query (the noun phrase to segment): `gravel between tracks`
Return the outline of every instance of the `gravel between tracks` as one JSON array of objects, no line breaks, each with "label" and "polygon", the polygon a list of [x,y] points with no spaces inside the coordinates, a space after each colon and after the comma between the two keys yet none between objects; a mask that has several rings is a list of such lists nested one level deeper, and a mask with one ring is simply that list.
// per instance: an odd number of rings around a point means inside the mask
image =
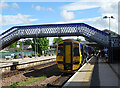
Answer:
[{"label": "gravel between tracks", "polygon": [[7,78],[3,78],[2,81],[2,86],[8,86],[12,83],[11,82],[23,81],[21,80],[26,78],[23,74],[25,73],[21,73]]},{"label": "gravel between tracks", "polygon": [[[45,70],[49,70],[50,69],[49,66],[44,68],[42,67],[36,70],[26,71],[28,72],[21,73],[17,75],[12,76],[7,78],[3,78],[2,81],[2,86],[10,86],[11,84],[11,82],[18,82],[30,77],[31,74],[33,77],[33,75],[37,76],[35,75],[40,76],[41,73],[44,73]],[[52,79],[54,79],[56,76],[57,75],[59,74],[58,68],[56,71],[53,69],[50,71],[53,72],[49,75],[46,76],[48,77],[40,81],[32,83],[33,84],[25,85],[28,86],[40,86],[47,83],[48,82]],[[29,76],[26,76],[26,74],[29,75]],[[58,66],[54,65],[52,66],[56,66],[56,67]],[[56,72],[57,72],[57,73],[56,74]]]},{"label": "gravel between tracks", "polygon": [[50,77],[38,82],[35,82],[35,83],[31,85],[26,85],[29,86],[39,86],[40,87],[41,86],[42,87],[50,81],[55,78],[56,78],[56,76],[52,76]]}]

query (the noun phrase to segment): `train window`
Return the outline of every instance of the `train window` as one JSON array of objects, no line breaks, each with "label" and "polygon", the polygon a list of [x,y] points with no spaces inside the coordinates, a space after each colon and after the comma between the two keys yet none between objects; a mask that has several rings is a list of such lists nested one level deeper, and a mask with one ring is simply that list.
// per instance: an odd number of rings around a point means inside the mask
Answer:
[{"label": "train window", "polygon": [[59,44],[58,46],[63,46],[63,44]]},{"label": "train window", "polygon": [[63,56],[63,47],[58,47],[58,56]]},{"label": "train window", "polygon": [[74,46],[79,46],[79,44],[75,43],[74,42]]},{"label": "train window", "polygon": [[74,47],[74,56],[79,56],[79,47]]}]

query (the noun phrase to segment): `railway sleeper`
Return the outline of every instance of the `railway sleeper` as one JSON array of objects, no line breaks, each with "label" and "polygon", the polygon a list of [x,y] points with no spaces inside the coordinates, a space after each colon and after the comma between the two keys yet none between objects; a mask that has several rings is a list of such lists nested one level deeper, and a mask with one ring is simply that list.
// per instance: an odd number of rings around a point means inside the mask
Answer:
[{"label": "railway sleeper", "polygon": [[69,74],[65,73],[63,74],[54,80],[47,84],[47,87],[56,87],[54,88],[58,87],[56,88],[61,88],[69,79],[73,74]]},{"label": "railway sleeper", "polygon": [[2,73],[2,78],[5,78],[10,77],[17,74],[28,71],[37,69],[37,68],[41,67],[45,67],[45,65],[50,65],[56,62],[54,61],[50,62],[47,62],[39,65],[27,67],[28,68],[17,69],[16,65],[13,65],[12,70],[10,72]]}]

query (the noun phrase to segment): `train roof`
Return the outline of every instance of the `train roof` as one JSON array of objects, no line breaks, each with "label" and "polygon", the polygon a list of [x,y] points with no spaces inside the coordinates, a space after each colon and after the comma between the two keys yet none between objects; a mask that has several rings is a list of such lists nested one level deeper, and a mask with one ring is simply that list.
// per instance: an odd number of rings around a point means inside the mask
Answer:
[{"label": "train roof", "polygon": [[[65,39],[65,40],[62,40],[62,41],[67,41],[67,40],[79,42],[78,43],[81,43],[78,41],[74,39]],[[60,42],[61,42],[61,41]]]},{"label": "train roof", "polygon": [[[98,44],[94,42],[82,41],[78,41],[74,39],[66,39],[61,41],[68,41],[66,40],[75,41],[85,46],[89,45],[87,46],[92,45]],[[61,42],[60,40],[59,44]]]}]

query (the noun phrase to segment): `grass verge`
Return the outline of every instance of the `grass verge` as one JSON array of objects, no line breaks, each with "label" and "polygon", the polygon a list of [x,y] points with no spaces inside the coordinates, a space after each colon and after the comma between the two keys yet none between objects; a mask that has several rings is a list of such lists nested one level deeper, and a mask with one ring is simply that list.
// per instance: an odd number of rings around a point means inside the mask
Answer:
[{"label": "grass verge", "polygon": [[43,70],[37,70],[27,73],[23,74],[27,77],[18,82],[12,82],[10,86],[13,88],[17,88],[17,86],[26,86],[30,84],[32,85],[36,82],[42,81],[44,79],[49,77],[53,75],[55,75],[59,73],[58,70],[57,66],[55,65],[48,67]]}]

